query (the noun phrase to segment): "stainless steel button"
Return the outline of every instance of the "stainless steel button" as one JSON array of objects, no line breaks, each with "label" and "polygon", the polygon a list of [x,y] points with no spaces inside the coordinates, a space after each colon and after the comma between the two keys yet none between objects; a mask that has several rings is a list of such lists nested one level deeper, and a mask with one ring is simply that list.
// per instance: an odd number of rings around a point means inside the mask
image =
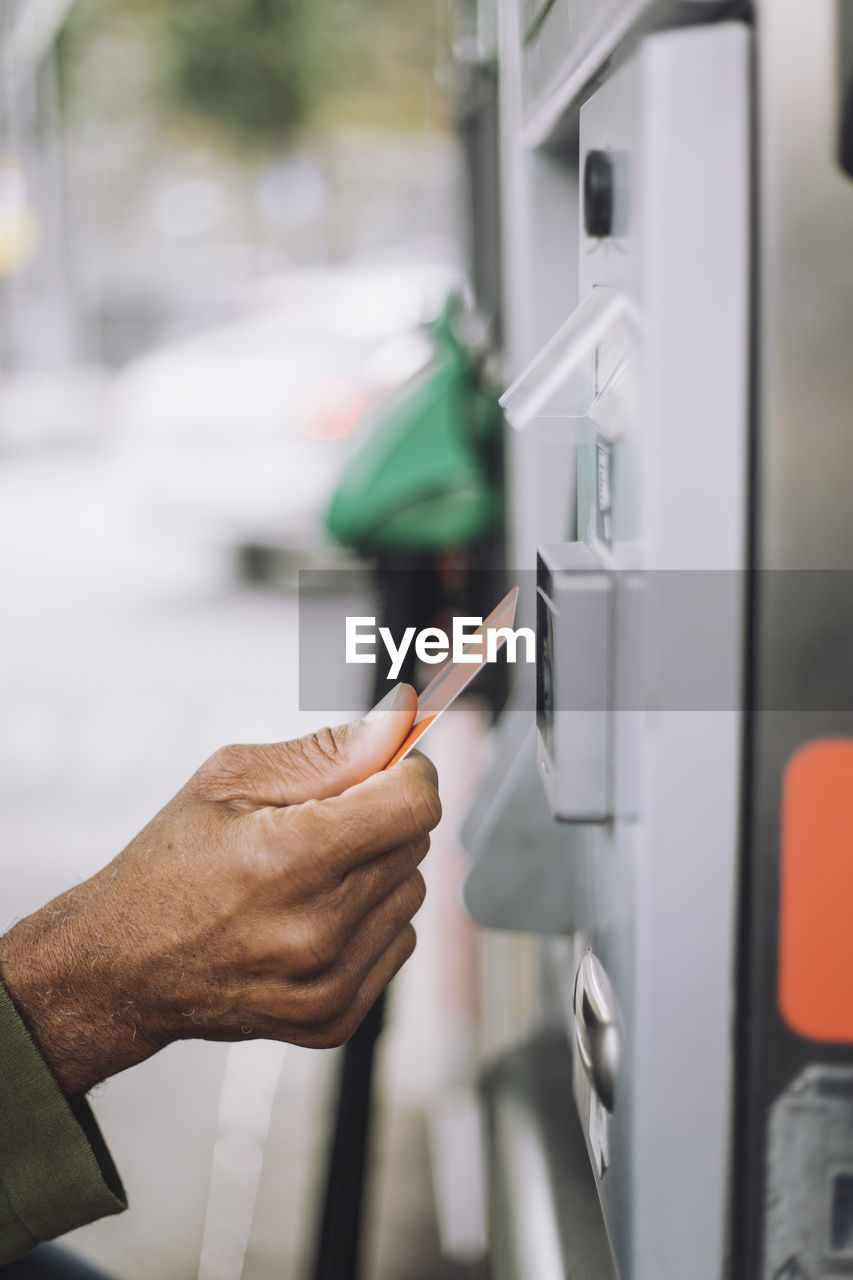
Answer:
[{"label": "stainless steel button", "polygon": [[575,1035],[579,1058],[593,1088],[602,1104],[609,1113],[613,1111],[617,1089],[622,1049],[622,1030],[616,997],[609,979],[601,963],[593,953],[586,952],[576,973],[573,1002]]}]

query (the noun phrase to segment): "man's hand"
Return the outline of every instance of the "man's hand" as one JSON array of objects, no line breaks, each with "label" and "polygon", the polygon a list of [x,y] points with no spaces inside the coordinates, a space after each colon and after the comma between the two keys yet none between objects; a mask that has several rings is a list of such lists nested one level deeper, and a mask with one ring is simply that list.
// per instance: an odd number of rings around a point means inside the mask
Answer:
[{"label": "man's hand", "polygon": [[435,772],[429,760],[415,752],[388,772],[381,771],[409,730],[417,704],[413,689],[401,685],[366,719],[280,745],[226,747],[215,754],[124,851],[102,871],[17,924],[0,942],[0,975],[66,1094],[75,1096],[181,1037],[233,1040],[260,1036],[319,1048],[346,1040],[416,945],[411,919],[423,901],[424,883],[418,868],[440,815]]}]

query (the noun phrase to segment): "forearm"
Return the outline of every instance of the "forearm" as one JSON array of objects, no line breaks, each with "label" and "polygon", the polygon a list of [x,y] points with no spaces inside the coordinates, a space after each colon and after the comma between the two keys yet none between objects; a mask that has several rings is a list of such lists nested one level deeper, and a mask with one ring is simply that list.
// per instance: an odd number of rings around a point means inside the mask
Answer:
[{"label": "forearm", "polygon": [[121,994],[121,976],[99,921],[97,906],[98,877],[62,895],[19,923],[0,939],[0,977],[19,1015],[67,1099],[82,1097],[93,1085],[151,1055],[160,1045],[152,1044],[137,1023],[133,998]]}]

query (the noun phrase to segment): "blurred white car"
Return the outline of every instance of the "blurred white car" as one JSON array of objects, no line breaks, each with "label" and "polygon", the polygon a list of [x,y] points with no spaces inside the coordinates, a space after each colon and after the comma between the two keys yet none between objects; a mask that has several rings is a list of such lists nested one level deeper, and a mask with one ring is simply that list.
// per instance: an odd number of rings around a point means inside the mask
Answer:
[{"label": "blurred white car", "polygon": [[420,325],[437,314],[450,291],[460,287],[460,275],[448,267],[392,264],[294,272],[269,279],[255,289],[239,318],[136,358],[116,376],[114,388],[114,457],[124,472],[125,488],[170,537],[190,536],[231,548],[252,544],[318,549],[325,540],[320,519],[345,461],[358,442],[365,411],[429,360],[432,345]]}]

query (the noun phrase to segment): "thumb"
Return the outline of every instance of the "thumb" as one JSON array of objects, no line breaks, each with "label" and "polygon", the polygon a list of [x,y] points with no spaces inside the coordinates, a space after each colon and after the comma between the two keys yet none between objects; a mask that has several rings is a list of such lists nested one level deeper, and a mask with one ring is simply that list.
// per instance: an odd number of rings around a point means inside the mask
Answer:
[{"label": "thumb", "polygon": [[[324,799],[338,794],[384,768],[392,758],[411,728],[417,708],[417,696],[411,685],[399,683],[364,717],[335,728],[326,728],[274,748],[275,794],[274,804],[298,804],[310,799]],[[265,779],[268,788],[273,778]]]}]

